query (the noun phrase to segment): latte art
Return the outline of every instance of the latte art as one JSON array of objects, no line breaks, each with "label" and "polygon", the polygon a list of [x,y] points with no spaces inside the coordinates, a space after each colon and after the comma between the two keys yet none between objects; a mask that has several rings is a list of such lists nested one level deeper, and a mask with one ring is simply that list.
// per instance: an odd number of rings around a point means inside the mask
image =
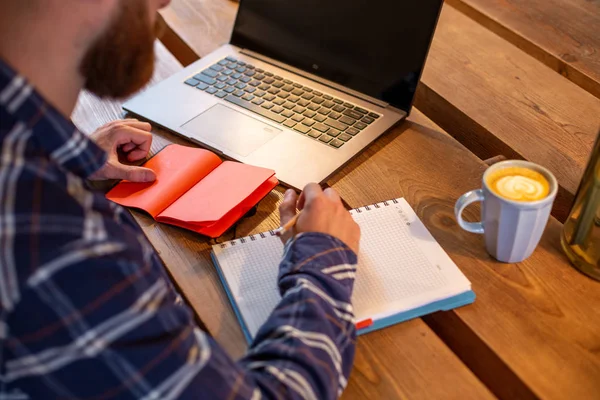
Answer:
[{"label": "latte art", "polygon": [[541,174],[535,171],[525,168],[517,167],[510,167],[496,171],[489,176],[487,180],[488,185],[491,190],[498,195],[509,200],[523,202],[527,202],[540,200],[549,195],[549,184],[546,178]]}]

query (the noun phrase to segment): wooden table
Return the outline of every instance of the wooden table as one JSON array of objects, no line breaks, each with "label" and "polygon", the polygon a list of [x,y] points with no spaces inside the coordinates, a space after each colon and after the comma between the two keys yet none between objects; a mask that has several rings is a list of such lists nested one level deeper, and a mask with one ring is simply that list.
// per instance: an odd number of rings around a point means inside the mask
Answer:
[{"label": "wooden table", "polygon": [[[498,155],[529,159],[551,167],[559,179],[563,191],[554,214],[564,219],[586,160],[596,129],[599,125],[600,103],[594,88],[600,79],[600,68],[595,55],[575,60],[560,54],[574,54],[582,48],[564,49],[571,42],[547,41],[524,23],[538,2],[510,2],[516,13],[504,14],[499,11],[503,3],[457,0],[445,6],[417,98],[417,106],[409,120],[377,141],[329,182],[352,207],[404,196],[439,242],[470,280],[478,297],[473,305],[400,324],[359,338],[355,366],[344,398],[600,398],[600,284],[578,273],[567,262],[559,246],[560,222],[552,218],[538,249],[530,259],[518,264],[500,264],[486,254],[480,237],[460,230],[453,217],[453,203],[463,192],[478,187],[486,164],[480,159]],[[209,332],[236,358],[246,347],[241,331],[209,258],[210,242],[190,232],[159,224],[140,213],[134,215],[165,262],[172,277]],[[165,41],[184,63],[191,62],[191,51],[203,56],[227,40],[237,5],[227,0],[177,0],[161,14],[170,26],[171,39]],[[119,104],[103,102],[83,93],[73,119],[86,132],[122,115]],[[239,236],[277,227],[277,208],[283,189],[277,188],[260,205],[257,215],[240,223]],[[154,80],[161,80],[182,67],[161,44],[157,44],[157,69]],[[177,137],[156,129],[153,153],[169,142],[182,142]],[[561,7],[574,7],[555,24],[569,25],[569,15],[580,17],[579,0],[565,1]],[[589,39],[584,25],[569,28],[571,41]],[[562,60],[558,72],[569,71],[562,77],[540,52]],[[598,13],[598,3],[588,2],[580,6]],[[467,216],[477,220],[477,208],[468,211]],[[591,35],[590,45],[597,45],[597,36]],[[552,10],[545,10],[543,16],[552,16]]]}]

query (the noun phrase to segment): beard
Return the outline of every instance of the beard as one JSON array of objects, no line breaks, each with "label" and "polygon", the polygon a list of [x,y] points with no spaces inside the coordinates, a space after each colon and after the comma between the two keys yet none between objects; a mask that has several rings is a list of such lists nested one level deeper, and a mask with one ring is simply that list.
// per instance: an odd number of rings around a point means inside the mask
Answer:
[{"label": "beard", "polygon": [[151,26],[149,8],[147,0],[122,0],[117,14],[106,30],[92,45],[85,55],[79,69],[85,80],[85,88],[102,98],[125,98],[136,92],[146,85],[152,77],[154,69],[154,44],[158,31],[158,26]]}]

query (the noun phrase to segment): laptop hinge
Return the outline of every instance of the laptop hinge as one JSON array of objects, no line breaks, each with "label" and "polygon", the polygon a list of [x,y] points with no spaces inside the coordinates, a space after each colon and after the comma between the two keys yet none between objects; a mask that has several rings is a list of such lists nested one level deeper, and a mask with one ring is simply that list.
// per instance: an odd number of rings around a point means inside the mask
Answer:
[{"label": "laptop hinge", "polygon": [[327,86],[378,106],[384,108],[389,108],[389,103],[380,100],[353,90],[338,84],[302,70],[255,52],[247,49],[241,49],[240,53],[244,54],[259,60],[263,61],[301,76]]}]

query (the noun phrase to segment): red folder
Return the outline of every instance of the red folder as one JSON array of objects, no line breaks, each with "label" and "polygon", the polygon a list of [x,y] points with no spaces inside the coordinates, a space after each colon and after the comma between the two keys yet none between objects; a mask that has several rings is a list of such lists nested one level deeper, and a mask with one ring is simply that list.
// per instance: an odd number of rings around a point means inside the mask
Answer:
[{"label": "red folder", "polygon": [[157,221],[185,228],[210,237],[219,237],[251,209],[279,183],[273,170],[227,161],[222,162],[214,153],[201,149],[177,145],[169,145],[143,165],[156,173],[157,179],[151,183],[135,183],[123,181],[116,186],[107,194],[107,198],[121,205],[140,209],[146,211]]}]

